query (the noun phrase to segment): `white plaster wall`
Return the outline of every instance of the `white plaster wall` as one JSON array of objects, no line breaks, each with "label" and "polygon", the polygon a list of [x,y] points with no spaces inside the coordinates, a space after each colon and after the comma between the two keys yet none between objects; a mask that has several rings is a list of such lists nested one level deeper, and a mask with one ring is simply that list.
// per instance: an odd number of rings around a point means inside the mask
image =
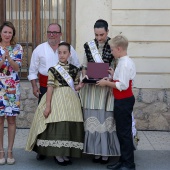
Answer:
[{"label": "white plaster wall", "polygon": [[[80,61],[82,64],[82,59],[84,55],[84,50],[83,46],[85,42],[89,41],[94,38],[94,31],[93,26],[94,28],[94,23],[99,19],[103,19],[107,21],[111,29],[112,13],[111,14],[112,6],[112,1],[110,0],[76,0],[76,50],[79,56]],[[111,32],[110,31],[109,36],[111,36]]]},{"label": "white plaster wall", "polygon": [[170,66],[169,68],[170,60],[170,49],[169,51],[170,43],[170,20],[166,19],[170,17],[170,0],[156,0],[152,1],[146,0],[128,0],[128,4],[126,0],[112,0],[112,19],[110,31],[112,32],[113,37],[121,32],[128,38],[129,42],[128,54],[132,57],[136,65],[137,73],[134,86],[138,88],[170,88]]}]

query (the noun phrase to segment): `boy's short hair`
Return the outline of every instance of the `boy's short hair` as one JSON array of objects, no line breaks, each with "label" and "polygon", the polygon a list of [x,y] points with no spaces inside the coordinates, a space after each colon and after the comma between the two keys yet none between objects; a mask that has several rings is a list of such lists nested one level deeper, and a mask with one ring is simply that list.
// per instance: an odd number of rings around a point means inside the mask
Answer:
[{"label": "boy's short hair", "polygon": [[108,42],[110,46],[118,47],[118,46],[123,48],[123,50],[127,50],[128,44],[128,40],[125,36],[121,35],[117,35],[117,36],[109,40]]}]

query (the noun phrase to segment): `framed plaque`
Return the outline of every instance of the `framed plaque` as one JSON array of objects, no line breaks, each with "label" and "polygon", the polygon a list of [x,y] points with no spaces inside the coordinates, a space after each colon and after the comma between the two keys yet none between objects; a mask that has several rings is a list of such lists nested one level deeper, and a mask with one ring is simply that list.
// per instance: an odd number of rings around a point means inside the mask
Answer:
[{"label": "framed plaque", "polygon": [[86,75],[87,75],[89,79],[86,78],[81,82],[86,83],[90,83],[94,84],[101,79],[105,77],[108,77],[109,63],[100,63],[88,62],[87,67],[87,71]]}]

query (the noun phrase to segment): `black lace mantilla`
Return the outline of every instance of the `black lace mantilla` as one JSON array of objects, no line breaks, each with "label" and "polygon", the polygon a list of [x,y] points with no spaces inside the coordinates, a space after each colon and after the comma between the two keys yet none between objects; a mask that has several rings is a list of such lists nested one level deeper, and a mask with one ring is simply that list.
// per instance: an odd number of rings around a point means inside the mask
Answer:
[{"label": "black lace mantilla", "polygon": [[[58,80],[61,85],[62,83],[62,86],[69,86],[62,76],[60,75],[54,67],[51,67],[49,70],[53,73],[54,77]],[[76,77],[79,71],[79,70],[80,69],[75,66],[71,64],[68,65],[69,69],[69,73],[68,71],[69,74],[72,78],[75,83],[75,81]]]},{"label": "black lace mantilla", "polygon": [[[108,37],[103,48],[102,57],[103,61],[106,63],[112,64],[111,63],[113,60],[114,59],[112,53],[111,55],[111,50],[109,45],[108,42],[110,39],[109,37]],[[90,62],[95,62],[92,56],[88,43],[86,42],[84,45],[85,52],[87,57],[87,61]],[[98,42],[95,38],[94,40],[95,42],[98,49]]]}]

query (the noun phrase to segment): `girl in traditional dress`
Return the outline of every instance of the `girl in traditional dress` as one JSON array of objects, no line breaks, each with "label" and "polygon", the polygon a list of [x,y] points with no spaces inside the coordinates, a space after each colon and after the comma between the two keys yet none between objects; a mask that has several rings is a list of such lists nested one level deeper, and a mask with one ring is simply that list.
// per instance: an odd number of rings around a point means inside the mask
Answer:
[{"label": "girl in traditional dress", "polygon": [[82,84],[78,84],[79,76],[79,69],[75,66],[66,62],[70,55],[70,45],[65,42],[60,43],[58,48],[59,58],[59,63],[53,67],[50,68],[48,74],[48,86],[47,93],[43,97],[36,111],[32,124],[27,142],[26,148],[27,152],[33,150],[39,154],[47,156],[54,156],[56,162],[60,165],[65,166],[72,163],[69,159],[69,157],[81,157],[83,149],[84,132],[83,125],[83,119],[80,101],[78,95],[76,91],[82,87]]}]

